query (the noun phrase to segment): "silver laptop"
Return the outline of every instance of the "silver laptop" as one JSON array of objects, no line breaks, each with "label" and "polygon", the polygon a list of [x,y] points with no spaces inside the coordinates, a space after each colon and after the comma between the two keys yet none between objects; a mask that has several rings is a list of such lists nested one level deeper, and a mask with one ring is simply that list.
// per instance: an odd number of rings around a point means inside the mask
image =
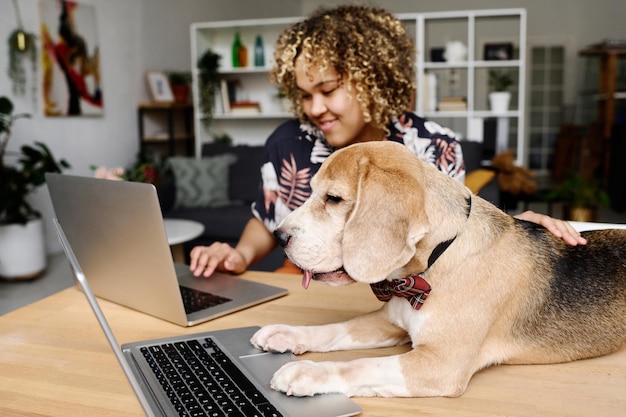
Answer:
[{"label": "silver laptop", "polygon": [[353,416],[361,413],[361,408],[344,394],[328,394],[311,397],[289,397],[270,388],[269,383],[274,372],[282,365],[297,359],[291,354],[274,354],[260,351],[252,346],[248,340],[259,327],[238,328],[124,344],[120,347],[87,281],[61,226],[55,218],[55,225],[65,253],[71,265],[76,280],[86,297],[147,416],[267,416],[330,417]]},{"label": "silver laptop", "polygon": [[183,326],[190,326],[288,294],[286,289],[253,282],[226,274],[216,273],[209,278],[194,277],[187,265],[174,263],[166,234],[156,189],[152,184],[126,181],[119,181],[49,173],[46,178],[56,217],[63,229],[93,289],[94,295]]}]

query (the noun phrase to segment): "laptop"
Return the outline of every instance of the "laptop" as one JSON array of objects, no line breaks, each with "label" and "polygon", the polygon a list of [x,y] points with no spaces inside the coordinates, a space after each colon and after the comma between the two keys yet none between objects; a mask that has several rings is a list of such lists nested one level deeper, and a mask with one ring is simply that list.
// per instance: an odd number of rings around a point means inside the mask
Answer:
[{"label": "laptop", "polygon": [[217,272],[209,278],[194,277],[187,265],[174,263],[167,238],[156,189],[152,184],[48,173],[46,178],[56,218],[62,227],[79,263],[88,278],[95,295],[114,302],[182,326],[190,326],[286,295],[287,289],[254,282],[230,275]]},{"label": "laptop", "polygon": [[88,283],[84,273],[58,221],[54,219],[56,229],[78,285],[86,297],[95,315],[147,416],[267,416],[330,417],[353,416],[361,413],[361,407],[343,394],[327,394],[310,397],[291,397],[273,390],[269,386],[272,375],[282,365],[296,359],[294,355],[263,352],[253,347],[249,341],[258,326],[222,330],[125,344],[120,347]]}]

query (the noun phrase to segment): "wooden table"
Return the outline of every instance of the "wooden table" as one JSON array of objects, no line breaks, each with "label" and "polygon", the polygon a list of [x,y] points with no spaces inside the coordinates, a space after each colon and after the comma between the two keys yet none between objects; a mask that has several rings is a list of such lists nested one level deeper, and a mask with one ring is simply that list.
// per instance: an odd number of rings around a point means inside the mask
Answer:
[{"label": "wooden table", "polygon": [[[82,294],[74,287],[0,317],[0,416],[143,416],[141,408]],[[475,374],[465,395],[458,398],[354,398],[363,407],[363,417],[442,416],[468,417],[523,416],[626,416],[626,348],[604,357],[557,365],[492,367]],[[120,343],[167,336],[249,325],[262,325],[281,322],[292,324],[320,324],[342,320],[376,309],[380,304],[365,285],[357,284],[336,289],[314,281],[307,292],[300,285],[300,277],[295,275],[247,272],[245,278],[273,283],[288,288],[290,292],[288,296],[190,328],[183,328],[109,302],[101,301],[102,307]],[[406,350],[406,346],[374,350],[302,355],[312,359],[348,359],[365,356],[386,355]]]}]

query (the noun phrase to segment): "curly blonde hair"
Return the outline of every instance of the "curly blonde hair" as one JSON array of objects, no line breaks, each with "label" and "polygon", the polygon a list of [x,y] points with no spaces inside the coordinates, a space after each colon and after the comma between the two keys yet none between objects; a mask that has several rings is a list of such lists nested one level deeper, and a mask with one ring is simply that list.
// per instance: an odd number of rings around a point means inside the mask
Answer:
[{"label": "curly blonde hair", "polygon": [[331,69],[336,71],[345,87],[351,90],[361,106],[366,122],[383,129],[390,121],[411,108],[416,89],[415,70],[415,45],[398,19],[382,8],[351,5],[344,5],[331,9],[321,8],[308,18],[285,29],[276,42],[274,56],[274,65],[270,72],[270,81],[276,84],[291,101],[296,115],[303,120],[307,119],[303,111],[298,92],[294,67],[297,58],[304,57],[305,68],[316,67],[322,72]]}]

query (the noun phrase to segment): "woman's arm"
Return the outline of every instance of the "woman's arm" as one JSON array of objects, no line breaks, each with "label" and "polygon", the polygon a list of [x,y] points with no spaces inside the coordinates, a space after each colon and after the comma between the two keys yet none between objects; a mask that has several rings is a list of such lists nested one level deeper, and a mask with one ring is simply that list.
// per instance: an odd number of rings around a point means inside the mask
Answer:
[{"label": "woman's arm", "polygon": [[208,277],[216,270],[238,274],[243,273],[250,265],[266,256],[275,248],[276,244],[273,236],[260,220],[253,217],[248,222],[235,249],[226,243],[216,242],[209,246],[195,246],[190,253],[190,268],[194,275]]}]

